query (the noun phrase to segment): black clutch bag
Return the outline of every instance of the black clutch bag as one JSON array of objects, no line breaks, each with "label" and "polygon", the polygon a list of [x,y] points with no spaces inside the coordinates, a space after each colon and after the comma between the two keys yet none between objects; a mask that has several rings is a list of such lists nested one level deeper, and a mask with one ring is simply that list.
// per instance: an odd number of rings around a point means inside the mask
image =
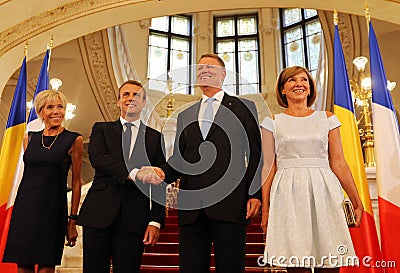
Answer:
[{"label": "black clutch bag", "polygon": [[354,227],[356,226],[356,222],[354,210],[353,206],[350,200],[346,199],[343,202],[343,207],[346,220],[348,227]]}]

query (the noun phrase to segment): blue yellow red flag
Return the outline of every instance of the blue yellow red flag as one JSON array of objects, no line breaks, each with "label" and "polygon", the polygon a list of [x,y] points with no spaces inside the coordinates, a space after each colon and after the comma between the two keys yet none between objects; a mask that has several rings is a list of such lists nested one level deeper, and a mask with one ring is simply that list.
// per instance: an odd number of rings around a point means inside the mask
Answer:
[{"label": "blue yellow red flag", "polygon": [[16,272],[16,266],[12,264],[1,263],[2,258],[7,237],[12,210],[12,204],[10,204],[11,195],[11,190],[13,186],[14,175],[18,162],[19,153],[22,146],[23,139],[26,127],[26,86],[27,82],[26,63],[26,56],[22,63],[16,88],[14,94],[4,135],[0,155],[0,272]]}]

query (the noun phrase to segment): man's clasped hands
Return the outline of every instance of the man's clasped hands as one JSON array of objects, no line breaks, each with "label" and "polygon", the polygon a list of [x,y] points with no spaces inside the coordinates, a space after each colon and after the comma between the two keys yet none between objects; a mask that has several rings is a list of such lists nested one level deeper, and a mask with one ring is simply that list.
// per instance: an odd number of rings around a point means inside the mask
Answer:
[{"label": "man's clasped hands", "polygon": [[165,179],[165,174],[163,170],[161,168],[149,166],[143,166],[136,174],[136,180],[139,180],[145,183],[153,184],[158,185]]}]

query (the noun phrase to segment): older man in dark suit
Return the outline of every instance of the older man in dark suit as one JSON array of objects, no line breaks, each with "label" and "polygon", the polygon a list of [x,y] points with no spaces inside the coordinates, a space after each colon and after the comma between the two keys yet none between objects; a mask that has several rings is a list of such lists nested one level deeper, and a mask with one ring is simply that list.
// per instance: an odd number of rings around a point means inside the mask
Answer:
[{"label": "older man in dark suit", "polygon": [[[177,120],[177,131],[173,156],[157,171],[161,177],[165,175],[165,181],[169,183],[181,177],[178,205],[179,209],[180,273],[203,273],[210,272],[211,247],[213,242],[215,251],[216,272],[223,273],[244,273],[245,263],[246,225],[249,219],[258,213],[260,207],[261,167],[261,141],[260,132],[257,120],[257,112],[253,102],[228,95],[221,88],[226,75],[224,62],[220,57],[214,54],[205,54],[200,59],[197,69],[197,83],[202,90],[203,96],[202,100],[180,113]],[[144,181],[151,183],[157,183],[160,179],[149,175]],[[144,171],[140,175],[145,175]]]},{"label": "older man in dark suit", "polygon": [[157,131],[144,125],[140,120],[140,114],[146,102],[146,94],[142,85],[135,81],[127,81],[119,88],[118,105],[121,111],[120,117],[117,121],[109,122],[98,122],[93,127],[89,145],[89,155],[90,161],[95,170],[95,177],[81,208],[77,221],[78,224],[83,226],[83,273],[109,273],[111,259],[114,273],[126,273],[139,272],[141,260],[145,245],[154,245],[158,240],[160,227],[165,223],[165,207],[158,202],[153,201],[148,197],[156,194],[159,202],[165,194],[165,188],[142,183],[136,175],[141,167],[150,165],[159,166],[165,162],[163,147],[162,135]]}]

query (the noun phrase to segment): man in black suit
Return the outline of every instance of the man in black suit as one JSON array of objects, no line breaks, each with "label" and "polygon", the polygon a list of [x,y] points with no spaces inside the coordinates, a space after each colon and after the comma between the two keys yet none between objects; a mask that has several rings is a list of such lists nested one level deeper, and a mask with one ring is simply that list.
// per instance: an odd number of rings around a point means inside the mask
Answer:
[{"label": "man in black suit", "polygon": [[[212,242],[214,245],[216,272],[223,273],[244,273],[245,263],[246,225],[249,219],[258,213],[260,206],[261,192],[261,141],[260,132],[257,120],[257,112],[253,102],[228,95],[221,88],[226,75],[224,61],[216,54],[206,54],[201,57],[197,66],[197,84],[201,88],[203,95],[202,100],[180,113],[177,120],[177,131],[173,156],[157,171],[161,177],[165,174],[165,182],[170,183],[181,177],[178,205],[178,212],[180,232],[179,238],[180,246],[180,273],[203,273],[210,272],[210,261]],[[156,183],[162,180],[149,176],[144,181],[150,183]]]},{"label": "man in black suit", "polygon": [[139,272],[142,257],[145,245],[153,245],[157,243],[159,235],[159,230],[165,221],[165,207],[161,204],[151,200],[150,196],[156,197],[157,200],[162,200],[165,195],[165,188],[142,183],[136,174],[142,166],[159,166],[165,162],[162,135],[157,131],[144,125],[140,120],[140,114],[146,102],[146,94],[142,85],[135,81],[127,81],[119,88],[118,105],[121,111],[120,118],[113,122],[98,122],[93,125],[89,146],[89,155],[90,161],[95,170],[94,180],[83,203],[77,220],[78,224],[83,226],[83,273],[109,273],[111,259],[114,273],[126,273]]}]

